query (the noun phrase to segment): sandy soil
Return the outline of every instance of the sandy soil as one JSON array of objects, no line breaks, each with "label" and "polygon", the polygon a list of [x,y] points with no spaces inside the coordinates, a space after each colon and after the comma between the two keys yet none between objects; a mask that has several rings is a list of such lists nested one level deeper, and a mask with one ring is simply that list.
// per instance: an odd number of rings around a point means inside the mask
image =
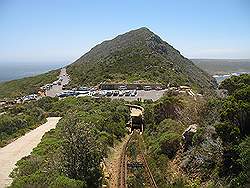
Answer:
[{"label": "sandy soil", "polygon": [[2,148],[0,148],[0,188],[5,187],[6,187],[11,184],[12,180],[9,176],[9,175],[15,167],[16,162],[25,156],[28,156],[32,151],[39,143],[41,140],[44,133],[56,127],[56,125],[60,119],[60,117],[49,117],[51,118],[47,118],[47,122],[46,123],[31,131],[27,133],[23,136],[13,142]]},{"label": "sandy soil", "polygon": [[124,145],[127,141],[129,139],[129,135],[128,135],[121,141],[123,142],[118,143],[111,151],[111,153],[107,159],[105,161],[105,176],[109,178],[108,183],[109,181],[109,187],[112,188],[117,188],[118,186],[118,179],[119,171],[120,157],[122,150],[122,149]]}]

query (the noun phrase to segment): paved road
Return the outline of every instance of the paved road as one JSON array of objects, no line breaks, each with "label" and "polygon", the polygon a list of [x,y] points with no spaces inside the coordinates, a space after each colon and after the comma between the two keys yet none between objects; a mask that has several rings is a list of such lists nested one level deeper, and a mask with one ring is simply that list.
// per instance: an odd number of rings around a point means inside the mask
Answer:
[{"label": "paved road", "polygon": [[58,94],[62,92],[62,88],[64,84],[68,84],[69,80],[68,76],[66,74],[66,68],[62,68],[59,76],[60,77],[63,79],[61,83],[61,85],[53,85],[51,89],[47,91],[46,92],[46,96],[55,97],[57,93]]},{"label": "paved road", "polygon": [[38,144],[41,140],[44,133],[56,127],[56,125],[60,119],[60,117],[51,117],[46,119],[48,120],[46,123],[31,131],[26,134],[13,142],[2,148],[0,148],[0,188],[6,187],[11,184],[12,180],[9,176],[9,175],[15,167],[16,162],[22,158],[29,155],[32,151]]}]

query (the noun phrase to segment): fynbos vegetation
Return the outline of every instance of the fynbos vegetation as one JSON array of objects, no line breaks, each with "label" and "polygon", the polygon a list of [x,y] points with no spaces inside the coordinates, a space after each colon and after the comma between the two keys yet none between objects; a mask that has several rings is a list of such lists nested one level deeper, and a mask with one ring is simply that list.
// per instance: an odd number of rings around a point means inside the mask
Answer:
[{"label": "fynbos vegetation", "polygon": [[131,31],[115,38],[109,41],[105,41],[93,48],[71,65],[68,66],[68,70],[71,76],[71,86],[86,84],[89,85],[96,85],[103,81],[112,82],[154,82],[161,83],[167,86],[170,82],[171,85],[182,85],[187,84],[198,89],[208,90],[214,88],[216,85],[214,79],[205,72],[197,67],[189,60],[181,55],[180,52],[175,49],[156,35],[146,28],[139,28],[141,29]]},{"label": "fynbos vegetation", "polygon": [[[55,101],[52,105],[50,110],[60,107],[64,112],[64,117],[59,123],[56,129],[46,133],[42,141],[29,157],[27,157],[18,162],[18,168],[13,172],[14,180],[11,187],[31,187],[40,186],[45,187],[49,186],[54,187],[99,187],[102,182],[102,171],[100,163],[107,154],[109,147],[112,147],[115,141],[120,139],[125,135],[126,131],[124,127],[129,116],[128,110],[123,101],[115,100],[111,101],[107,99],[94,100],[90,98],[68,98],[64,100]],[[42,104],[46,107],[46,102]]]},{"label": "fynbos vegetation", "polygon": [[[128,146],[121,149],[124,153],[124,162],[128,156],[131,165],[140,163],[138,168],[130,168],[128,177],[121,180],[130,187],[145,187],[150,179],[160,187],[248,187],[250,175],[250,134],[249,120],[250,116],[250,75],[245,74],[238,77],[234,76],[222,82],[220,88],[228,91],[228,96],[224,98],[200,94],[189,96],[186,91],[178,93],[177,89],[171,90],[158,100],[154,102],[150,100],[130,102],[141,106],[138,120],[135,124],[144,128],[142,135],[138,134]],[[125,124],[132,126],[133,120],[130,116],[129,105],[124,100],[105,97],[76,97],[54,98],[44,97],[36,101],[11,106],[7,109],[3,109],[4,113],[0,115],[0,143],[2,147],[13,139],[44,122],[46,117],[53,116],[62,116],[56,128],[45,134],[41,142],[30,155],[17,162],[17,168],[12,172],[13,182],[10,187],[99,187],[107,185],[110,177],[104,177],[104,158],[108,158],[112,147],[116,147],[115,143],[126,140],[128,131]],[[117,82],[130,83],[135,82],[160,83],[166,86],[172,86],[189,85],[195,91],[215,94],[215,89],[217,85],[212,77],[197,67],[171,46],[146,28],[141,28],[121,35],[112,40],[103,42],[95,47],[72,64],[66,68],[71,78],[70,87],[86,85],[91,86],[97,85],[102,82]],[[0,84],[0,97],[10,96],[17,96],[35,91],[40,86],[55,79],[58,74],[57,70],[38,76]],[[145,172],[150,168],[153,174]],[[143,164],[143,160],[147,165],[147,170]],[[122,165],[126,166],[126,162]]]}]

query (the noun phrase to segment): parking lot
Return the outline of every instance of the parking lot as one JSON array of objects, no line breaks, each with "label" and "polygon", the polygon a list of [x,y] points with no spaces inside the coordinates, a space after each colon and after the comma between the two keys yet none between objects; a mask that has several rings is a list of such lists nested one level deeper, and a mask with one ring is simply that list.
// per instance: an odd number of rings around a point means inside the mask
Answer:
[{"label": "parking lot", "polygon": [[151,90],[147,91],[143,90],[137,90],[137,92],[136,96],[112,96],[109,98],[115,98],[113,99],[121,98],[127,101],[129,101],[138,100],[139,98],[143,100],[150,100],[150,99],[154,101],[158,100],[162,95],[163,97],[163,95],[166,90]]},{"label": "parking lot", "polygon": [[[132,97],[131,92],[129,96],[124,95],[126,94],[121,95],[123,96],[117,95],[114,96],[115,91],[118,91],[116,90],[100,90],[92,92],[91,92],[84,94],[80,94],[76,96],[79,97],[89,96],[96,97],[100,97],[100,96],[109,98],[114,99],[123,99],[127,101],[132,101],[140,99],[143,100],[151,100],[155,101],[159,99],[163,95],[166,90],[149,90],[147,91],[143,90],[139,90],[135,91],[137,92],[135,96],[133,96]],[[125,93],[126,91],[128,92],[129,90],[124,90],[123,92]],[[110,95],[106,94],[109,93],[110,93]]]},{"label": "parking lot", "polygon": [[67,75],[66,70],[67,69],[63,68],[60,74],[61,84],[53,84],[50,89],[46,91],[46,95],[52,97],[58,96],[60,98],[68,97],[69,96],[82,97],[86,96],[97,97],[106,97],[114,99],[123,99],[127,101],[132,101],[140,99],[141,100],[151,100],[155,101],[162,97],[166,89],[162,89],[162,88],[158,86],[154,89],[153,89],[149,86],[144,86],[143,90],[140,89],[136,90],[127,89],[127,87],[122,85],[117,89],[115,90],[107,90],[101,89],[97,90],[97,88],[93,87],[90,88],[86,87],[73,88],[72,90],[63,90],[62,86],[68,84],[69,80],[69,76]]}]

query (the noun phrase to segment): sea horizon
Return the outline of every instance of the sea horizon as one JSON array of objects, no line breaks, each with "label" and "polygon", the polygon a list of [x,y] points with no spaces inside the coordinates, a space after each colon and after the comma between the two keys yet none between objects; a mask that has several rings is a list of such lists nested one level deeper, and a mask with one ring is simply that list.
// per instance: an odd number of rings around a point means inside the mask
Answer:
[{"label": "sea horizon", "polygon": [[37,64],[36,62],[29,62],[25,63],[15,62],[1,62],[0,65],[0,83],[1,83],[17,79],[19,79],[27,77],[34,76],[51,71],[52,70],[58,69],[63,67],[68,64],[64,62],[58,62],[54,63],[46,62]]}]

